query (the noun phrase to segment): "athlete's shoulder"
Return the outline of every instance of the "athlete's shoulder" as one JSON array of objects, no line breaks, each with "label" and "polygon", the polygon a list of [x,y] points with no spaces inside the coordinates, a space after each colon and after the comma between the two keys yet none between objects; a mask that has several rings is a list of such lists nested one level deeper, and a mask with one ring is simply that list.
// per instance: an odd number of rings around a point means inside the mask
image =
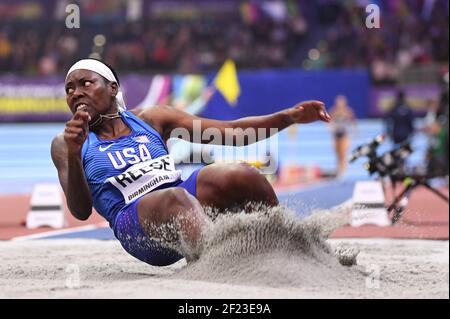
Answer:
[{"label": "athlete's shoulder", "polygon": [[51,150],[53,154],[53,151],[57,151],[61,149],[66,147],[66,144],[64,138],[64,133],[62,132],[58,134],[52,139],[51,146]]},{"label": "athlete's shoulder", "polygon": [[64,133],[60,133],[54,137],[51,143],[51,157],[53,161],[57,168],[59,168],[61,163],[64,159],[67,153],[67,147],[66,143],[64,139]]},{"label": "athlete's shoulder", "polygon": [[135,115],[143,121],[152,127],[157,131],[163,136],[165,128],[169,126],[173,122],[176,115],[174,111],[175,107],[164,105],[153,106],[148,108],[142,109],[135,109],[130,112]]},{"label": "athlete's shoulder", "polygon": [[173,112],[174,108],[174,107],[166,105],[157,105],[152,107],[144,108],[139,108],[129,111],[143,120],[150,120],[156,118],[162,117],[168,115]]}]

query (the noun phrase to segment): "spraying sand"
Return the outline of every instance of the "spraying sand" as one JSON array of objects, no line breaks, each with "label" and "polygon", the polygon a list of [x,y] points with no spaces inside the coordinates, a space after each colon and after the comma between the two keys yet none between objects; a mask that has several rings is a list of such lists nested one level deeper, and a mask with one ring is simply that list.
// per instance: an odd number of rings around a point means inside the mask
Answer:
[{"label": "spraying sand", "polygon": [[200,259],[188,264],[183,260],[168,267],[152,267],[137,260],[125,253],[117,241],[77,240],[47,240],[0,242],[0,297],[13,298],[224,298],[449,298],[449,256],[448,241],[390,240],[326,240],[327,235],[333,230],[348,221],[348,210],[315,213],[312,217],[301,220],[279,206],[269,211],[217,217],[212,228],[205,236],[199,252]]}]

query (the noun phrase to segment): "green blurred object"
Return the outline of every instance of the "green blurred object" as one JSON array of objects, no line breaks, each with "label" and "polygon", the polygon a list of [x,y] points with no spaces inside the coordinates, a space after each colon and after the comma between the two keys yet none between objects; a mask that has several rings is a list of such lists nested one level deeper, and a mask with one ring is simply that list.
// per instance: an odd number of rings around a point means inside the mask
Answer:
[{"label": "green blurred object", "polygon": [[176,97],[178,98],[182,98],[187,102],[191,102],[195,100],[195,99],[199,97],[206,84],[206,82],[204,76],[198,75],[185,75],[183,81],[181,91],[181,96]]}]

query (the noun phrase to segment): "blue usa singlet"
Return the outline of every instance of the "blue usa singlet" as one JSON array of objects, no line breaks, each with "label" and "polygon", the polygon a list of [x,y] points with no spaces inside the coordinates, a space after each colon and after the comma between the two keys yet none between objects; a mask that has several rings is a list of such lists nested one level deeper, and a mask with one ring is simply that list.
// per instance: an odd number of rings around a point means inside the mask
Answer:
[{"label": "blue usa singlet", "polygon": [[126,125],[131,129],[131,133],[114,140],[101,140],[94,132],[89,132],[88,137],[83,145],[82,156],[85,175],[92,195],[94,209],[109,222],[111,227],[114,227],[115,218],[119,211],[139,198],[153,190],[170,186],[174,186],[182,182],[180,178],[182,172],[176,169],[173,161],[159,133],[131,112],[126,111],[121,113],[121,117]]}]

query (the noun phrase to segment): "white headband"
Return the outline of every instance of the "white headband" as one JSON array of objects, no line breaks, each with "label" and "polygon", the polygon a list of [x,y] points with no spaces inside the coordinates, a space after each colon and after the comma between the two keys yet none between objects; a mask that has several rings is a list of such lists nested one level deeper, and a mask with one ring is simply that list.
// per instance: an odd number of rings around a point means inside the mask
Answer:
[{"label": "white headband", "polygon": [[[80,70],[80,69],[92,71],[100,75],[109,81],[117,83],[119,85],[117,80],[110,68],[103,63],[97,60],[93,59],[84,59],[75,63],[68,71],[66,77],[66,81],[69,75],[69,74],[76,70]],[[121,92],[120,87],[116,97],[117,104],[120,112],[126,110],[125,104],[122,91]]]}]

